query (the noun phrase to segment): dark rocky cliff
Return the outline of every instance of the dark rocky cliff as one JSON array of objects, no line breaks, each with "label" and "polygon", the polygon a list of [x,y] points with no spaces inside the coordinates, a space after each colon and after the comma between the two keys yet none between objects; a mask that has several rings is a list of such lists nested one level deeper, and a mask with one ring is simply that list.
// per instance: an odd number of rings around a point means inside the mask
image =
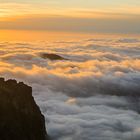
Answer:
[{"label": "dark rocky cliff", "polygon": [[4,79],[0,77],[0,140],[48,140],[48,138],[45,127],[45,122],[44,117],[41,113],[40,109],[39,108],[36,104],[33,97],[32,96],[32,88],[28,86],[21,82],[17,83],[16,80],[10,80],[4,81]]}]

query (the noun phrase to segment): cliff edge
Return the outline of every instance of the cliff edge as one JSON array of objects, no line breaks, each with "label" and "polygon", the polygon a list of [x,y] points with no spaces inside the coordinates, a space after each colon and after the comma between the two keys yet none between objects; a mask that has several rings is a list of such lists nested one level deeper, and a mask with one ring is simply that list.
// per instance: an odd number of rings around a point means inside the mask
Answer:
[{"label": "cliff edge", "polygon": [[22,82],[17,83],[17,81],[15,80],[9,80],[5,81],[4,78],[0,78],[0,140],[48,140],[48,136],[45,127],[45,121],[44,117],[41,113],[40,109],[39,108],[35,102],[33,97],[32,94],[32,89],[31,87],[26,85]]}]

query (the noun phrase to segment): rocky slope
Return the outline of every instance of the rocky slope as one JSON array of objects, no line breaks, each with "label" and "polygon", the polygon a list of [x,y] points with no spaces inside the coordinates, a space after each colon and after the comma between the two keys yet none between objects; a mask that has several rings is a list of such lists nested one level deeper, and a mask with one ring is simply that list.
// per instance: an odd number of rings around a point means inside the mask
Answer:
[{"label": "rocky slope", "polygon": [[46,132],[45,126],[45,122],[44,117],[41,113],[40,109],[39,108],[36,104],[33,97],[32,96],[32,88],[28,86],[21,82],[17,83],[16,80],[8,80],[6,81],[2,78],[0,78],[0,140],[48,140],[48,136]]}]

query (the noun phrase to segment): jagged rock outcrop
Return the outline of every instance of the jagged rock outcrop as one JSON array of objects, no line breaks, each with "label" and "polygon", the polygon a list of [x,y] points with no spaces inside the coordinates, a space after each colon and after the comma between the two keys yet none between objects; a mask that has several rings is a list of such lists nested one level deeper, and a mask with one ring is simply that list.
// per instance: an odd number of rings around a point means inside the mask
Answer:
[{"label": "jagged rock outcrop", "polygon": [[50,53],[43,53],[39,55],[44,59],[57,60],[69,60],[65,58],[56,54]]},{"label": "jagged rock outcrop", "polygon": [[22,82],[17,83],[16,80],[10,80],[4,81],[4,78],[0,78],[0,140],[48,140],[48,136],[46,132],[45,126],[45,122],[44,117],[41,113],[40,109],[39,108],[36,104],[32,95],[32,88],[26,85]]}]

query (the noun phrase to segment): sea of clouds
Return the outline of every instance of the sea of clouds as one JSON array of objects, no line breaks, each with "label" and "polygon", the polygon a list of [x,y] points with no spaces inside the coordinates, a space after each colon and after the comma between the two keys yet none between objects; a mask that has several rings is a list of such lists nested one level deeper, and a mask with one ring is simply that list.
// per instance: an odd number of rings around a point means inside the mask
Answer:
[{"label": "sea of clouds", "polygon": [[[0,42],[0,76],[8,79],[13,78],[19,81],[23,81],[33,87],[33,95],[42,112],[45,116],[47,131],[52,140],[128,140],[140,140],[140,38],[126,38],[122,37],[116,38],[92,38],[94,39],[89,39],[73,41],[55,41],[49,42],[45,41],[35,42]],[[52,61],[48,59],[40,58],[42,53],[53,53],[62,56],[68,60],[60,60]]]}]

